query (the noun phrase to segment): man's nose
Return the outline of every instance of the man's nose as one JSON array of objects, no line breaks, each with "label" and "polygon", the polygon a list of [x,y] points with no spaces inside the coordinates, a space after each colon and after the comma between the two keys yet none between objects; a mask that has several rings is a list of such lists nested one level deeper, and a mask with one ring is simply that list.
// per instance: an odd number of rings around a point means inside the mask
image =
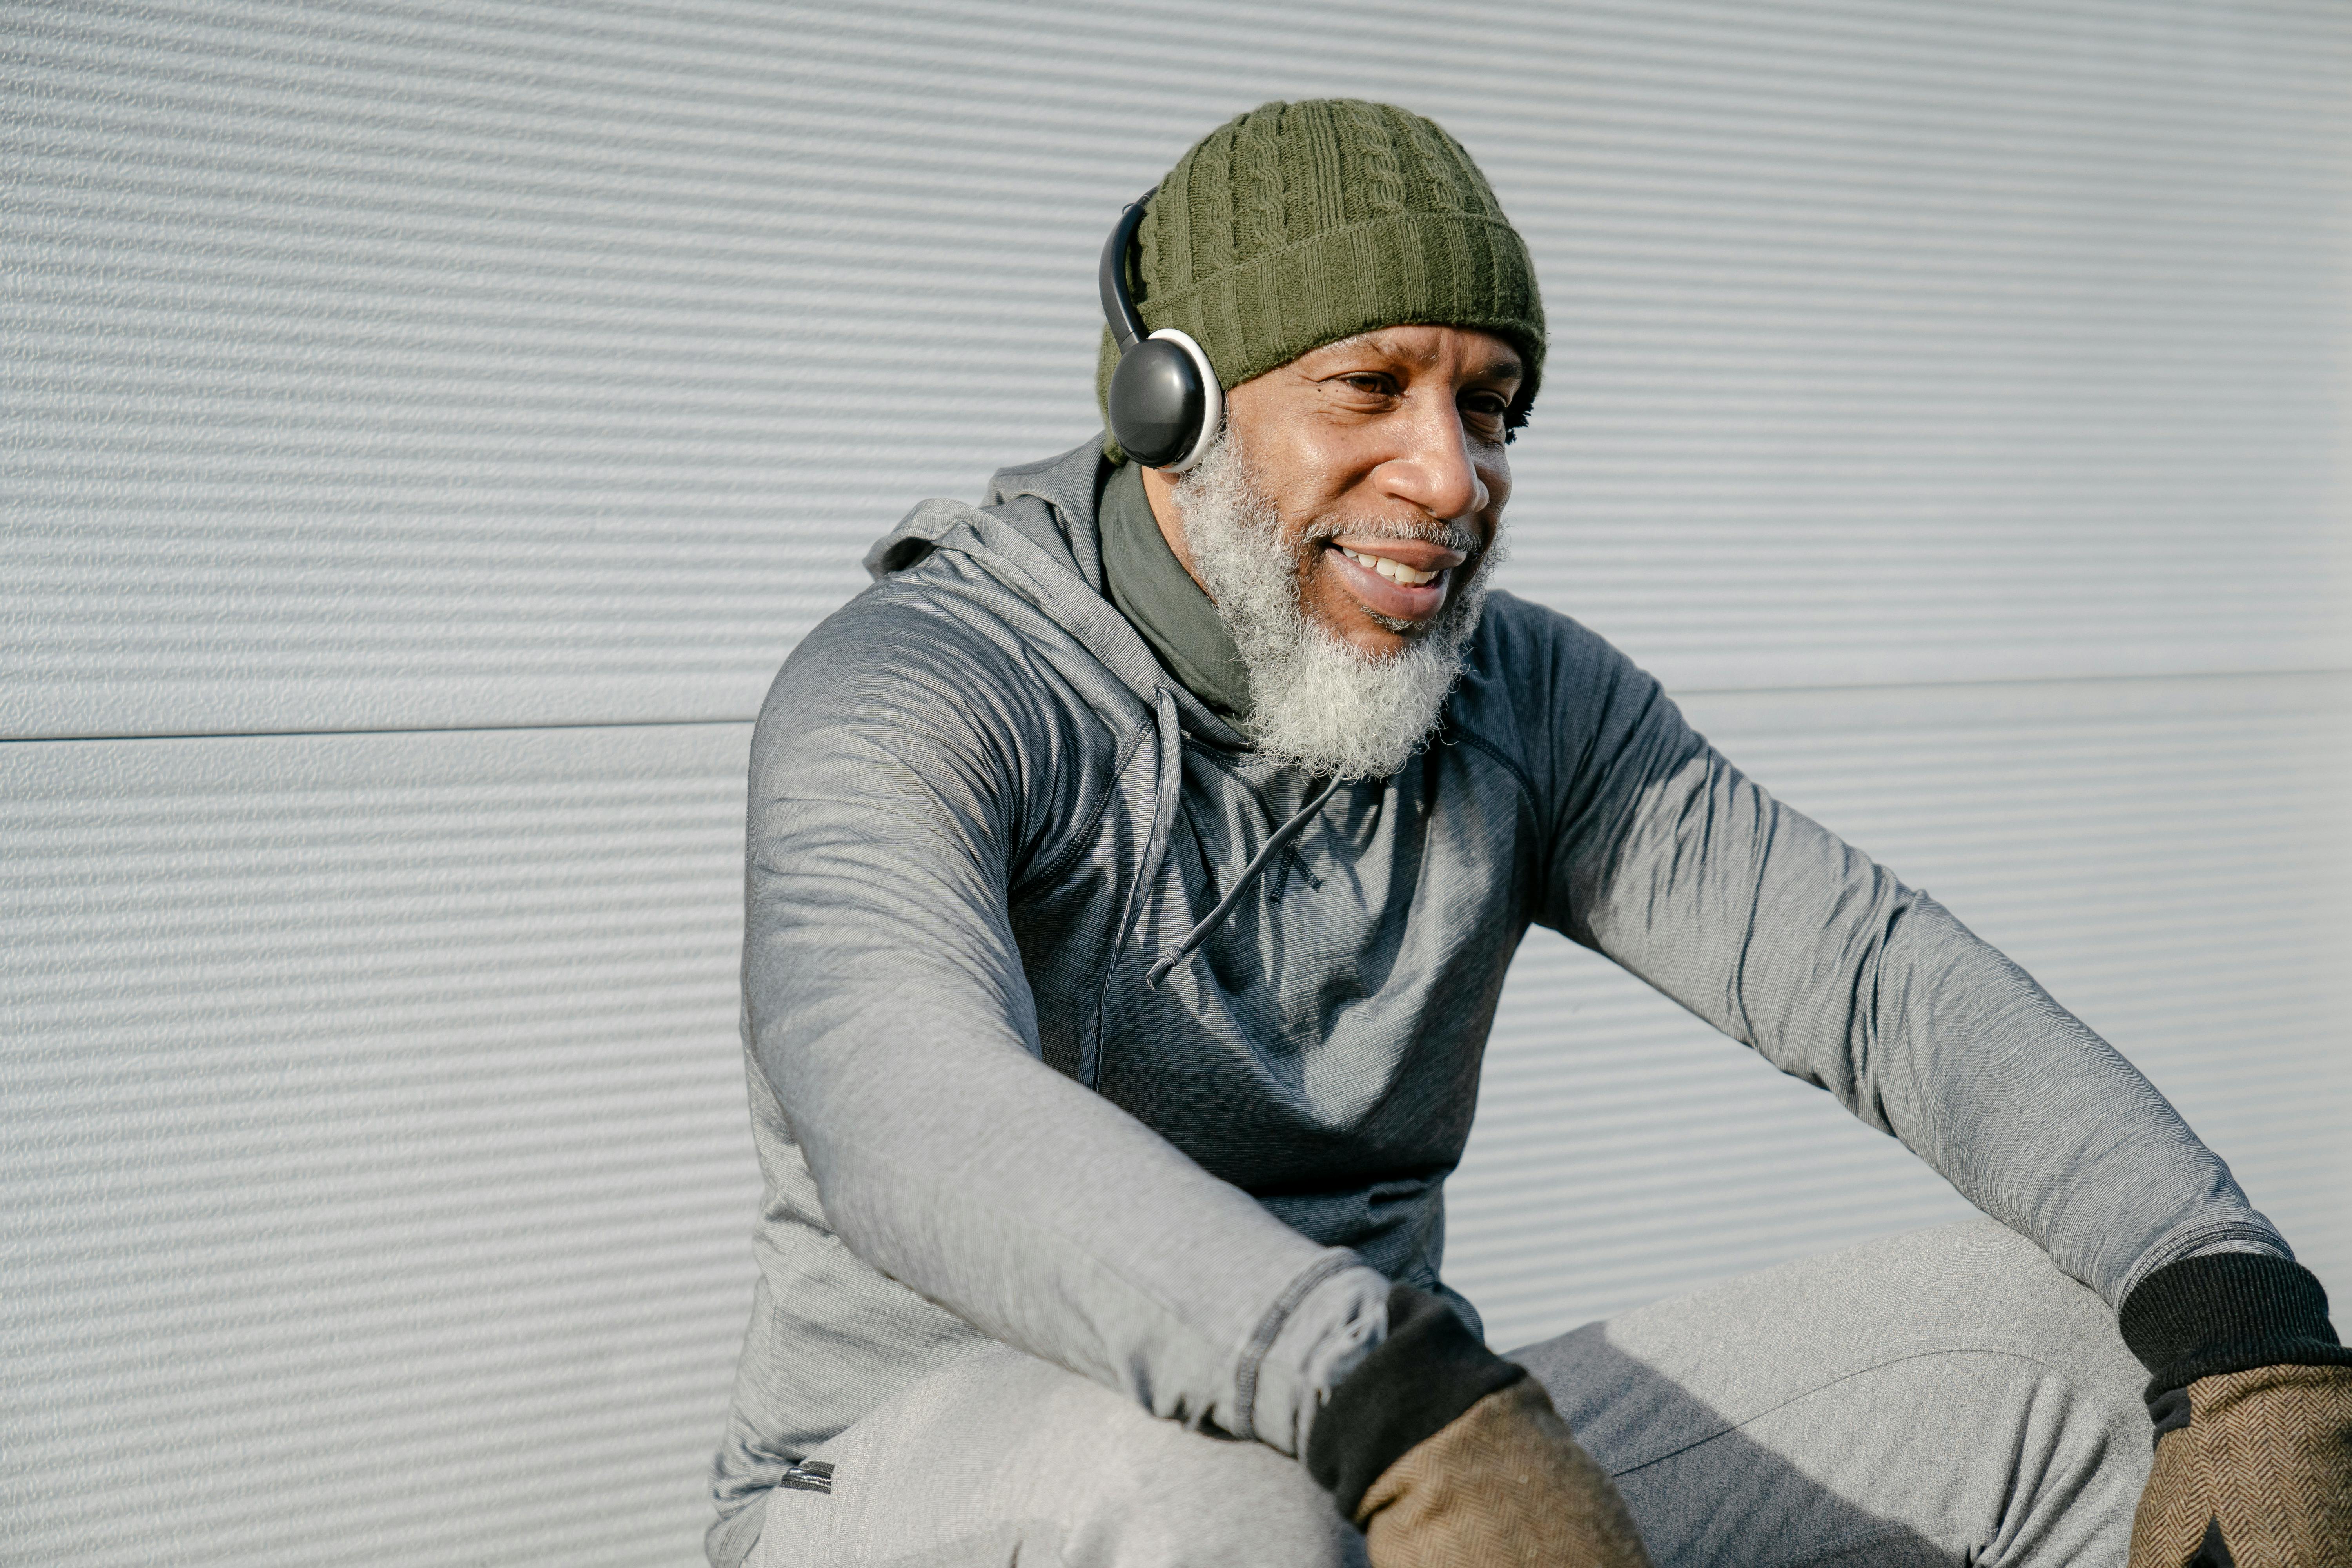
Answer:
[{"label": "man's nose", "polygon": [[1471,458],[1468,437],[1459,413],[1449,400],[1441,405],[1433,403],[1413,411],[1398,433],[1400,450],[1382,466],[1379,474],[1388,493],[1422,510],[1436,520],[1453,522],[1484,510],[1491,498]]}]

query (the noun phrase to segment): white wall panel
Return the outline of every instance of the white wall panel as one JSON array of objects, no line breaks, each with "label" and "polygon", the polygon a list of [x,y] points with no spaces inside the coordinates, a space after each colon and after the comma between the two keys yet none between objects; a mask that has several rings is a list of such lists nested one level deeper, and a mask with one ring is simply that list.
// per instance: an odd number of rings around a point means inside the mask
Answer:
[{"label": "white wall panel", "polygon": [[[862,547],[922,494],[974,494],[990,468],[1070,445],[1091,428],[1092,262],[1111,216],[1206,127],[1267,97],[1366,92],[1437,114],[1479,155],[1535,247],[1556,337],[1546,396],[1517,455],[1513,586],[1585,618],[1662,674],[1735,760],[1945,900],[2133,1055],[2211,1138],[2340,1298],[2352,1297],[2352,1069],[2346,1058],[2351,660],[2352,12],[2332,2],[1595,0],[1550,8],[1362,4],[0,4],[0,1563],[689,1564],[747,1291],[752,1184],[734,1027],[744,727],[783,651],[858,584]],[[1507,1343],[1741,1268],[1962,1211],[1915,1161],[1589,954],[1538,936],[1515,971],[1453,1217],[1452,1270]]]},{"label": "white wall panel", "polygon": [[8,279],[0,660],[14,677],[0,733],[77,735],[748,717],[783,649],[856,584],[862,545],[924,493],[973,494],[991,468],[1060,448],[1091,427],[1092,259],[1111,216],[1208,125],[1269,95],[1382,94],[1444,117],[1486,163],[1539,258],[1558,343],[1546,399],[1523,445],[1516,583],[1609,631],[1676,685],[1742,686],[2345,667],[2352,643],[2352,536],[2345,529],[2352,13],[2335,4],[1611,3],[1537,9],[1372,4],[768,5],[113,4],[0,7],[12,113],[0,121],[0,262]]},{"label": "white wall panel", "polygon": [[736,1026],[744,725],[419,736],[0,744],[0,1072],[8,1098],[0,1156],[0,1563],[35,1564],[642,1564],[693,1562],[708,1510],[703,1483],[749,1305],[755,1193]]},{"label": "white wall panel", "polygon": [[[2352,1058],[2343,1049],[2343,1020],[2352,1010],[2352,679],[2330,678],[2042,684],[1793,694],[1712,694],[1685,701],[1696,724],[1752,776],[1927,889],[2129,1056],[2184,1111],[2338,1298],[2352,1299]],[[1450,1186],[1448,1274],[1486,1312],[1495,1343],[1518,1344],[1662,1294],[1804,1254],[1971,1212],[1926,1167],[1812,1088],[1785,1077],[1602,960],[1541,931],[1530,936],[1505,994],[1469,1155]]]}]

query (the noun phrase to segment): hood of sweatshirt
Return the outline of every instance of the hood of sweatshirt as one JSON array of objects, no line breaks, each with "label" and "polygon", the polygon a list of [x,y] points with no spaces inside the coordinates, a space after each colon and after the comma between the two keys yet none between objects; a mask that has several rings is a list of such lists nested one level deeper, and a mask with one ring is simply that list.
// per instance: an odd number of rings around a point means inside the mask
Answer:
[{"label": "hood of sweatshirt", "polygon": [[1143,639],[1107,596],[1097,516],[1098,500],[1113,466],[1103,455],[1100,435],[1067,451],[1038,462],[1004,468],[993,476],[980,507],[939,498],[921,502],[867,551],[863,564],[876,581],[914,567],[936,549],[964,553],[1066,627],[1149,705],[1171,700],[1184,729],[1224,748],[1246,750],[1248,740],[1167,673]]}]

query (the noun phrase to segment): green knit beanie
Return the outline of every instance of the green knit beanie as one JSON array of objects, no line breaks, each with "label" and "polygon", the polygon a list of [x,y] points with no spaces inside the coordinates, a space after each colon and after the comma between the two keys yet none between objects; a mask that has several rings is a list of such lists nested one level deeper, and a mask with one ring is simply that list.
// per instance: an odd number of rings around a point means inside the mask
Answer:
[{"label": "green knit beanie", "polygon": [[[1322,345],[1380,327],[1406,323],[1448,325],[1492,331],[1516,343],[1527,363],[1517,409],[1533,401],[1545,350],[1545,322],[1528,249],[1471,158],[1434,122],[1391,106],[1351,99],[1266,103],[1213,131],[1180,159],[1146,207],[1129,279],[1147,329],[1178,328],[1203,348],[1227,389]],[[1118,353],[1108,329],[1101,337],[1097,392],[1103,408]],[[1125,456],[1107,436],[1104,449],[1117,462]]]}]

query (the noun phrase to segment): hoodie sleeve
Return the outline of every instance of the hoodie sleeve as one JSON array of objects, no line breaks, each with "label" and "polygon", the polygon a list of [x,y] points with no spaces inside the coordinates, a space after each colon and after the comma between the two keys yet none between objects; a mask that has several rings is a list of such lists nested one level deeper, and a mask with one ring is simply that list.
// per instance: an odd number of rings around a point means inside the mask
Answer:
[{"label": "hoodie sleeve", "polygon": [[1067,725],[1101,720],[1056,709],[1021,651],[886,587],[834,617],[796,649],[774,685],[755,732],[750,778],[745,984],[751,1054],[783,1105],[822,1199],[824,1220],[860,1258],[999,1340],[1123,1392],[1157,1415],[1300,1451],[1320,1397],[1381,1325],[1387,1283],[1349,1253],[1313,1244],[1119,1109],[1046,1065],[1008,902],[1023,850],[1056,797],[1052,772],[1072,766]]},{"label": "hoodie sleeve", "polygon": [[2142,1075],[2023,972],[1936,902],[1746,778],[1692,730],[1655,681],[1596,637],[1561,619],[1551,669],[1553,847],[1542,921],[1603,953],[1790,1074],[1827,1089],[1862,1121],[1901,1140],[1979,1207],[2041,1245],[2062,1268],[2116,1304],[2156,1267],[2217,1248],[2292,1254],[2215,1156]]}]

